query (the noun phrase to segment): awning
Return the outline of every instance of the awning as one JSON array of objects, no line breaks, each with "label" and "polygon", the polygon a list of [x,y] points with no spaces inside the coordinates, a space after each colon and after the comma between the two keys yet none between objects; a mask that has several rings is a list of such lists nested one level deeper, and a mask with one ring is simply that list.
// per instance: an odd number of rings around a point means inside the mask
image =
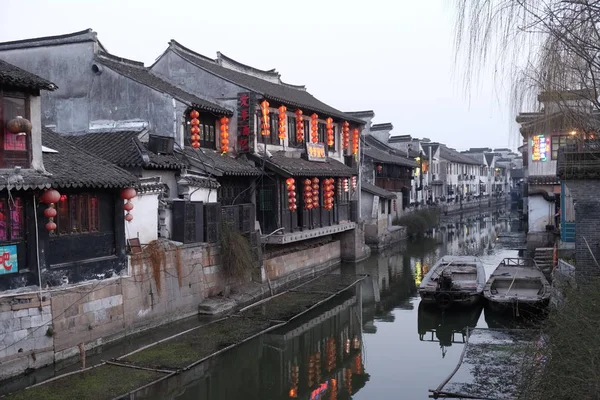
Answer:
[{"label": "awning", "polygon": [[264,163],[265,167],[285,177],[349,177],[354,175],[358,175],[358,171],[354,168],[348,166],[328,156],[326,162],[309,161],[303,157],[301,152],[288,152],[280,151],[275,153],[270,157],[262,157],[259,155],[253,155],[254,159],[259,163]]}]

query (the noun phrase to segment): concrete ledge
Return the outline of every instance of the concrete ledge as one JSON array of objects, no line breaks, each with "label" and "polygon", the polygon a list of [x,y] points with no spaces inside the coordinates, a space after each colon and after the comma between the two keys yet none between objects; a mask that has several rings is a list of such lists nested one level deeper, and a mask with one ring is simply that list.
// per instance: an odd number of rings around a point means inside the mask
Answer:
[{"label": "concrete ledge", "polygon": [[342,232],[356,228],[356,222],[349,222],[346,223],[299,232],[295,232],[279,235],[276,234],[271,236],[263,237],[262,239],[263,243],[272,244],[284,244],[291,243],[317,237],[325,236]]}]

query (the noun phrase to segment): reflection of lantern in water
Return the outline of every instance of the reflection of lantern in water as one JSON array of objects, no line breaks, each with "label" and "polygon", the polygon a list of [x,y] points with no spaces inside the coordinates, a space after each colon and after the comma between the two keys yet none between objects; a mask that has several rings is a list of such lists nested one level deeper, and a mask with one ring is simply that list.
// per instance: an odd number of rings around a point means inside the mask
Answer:
[{"label": "reflection of lantern in water", "polygon": [[335,368],[336,358],[336,345],[334,337],[330,337],[327,342],[326,347],[326,354],[327,360],[326,358],[328,372],[330,372]]},{"label": "reflection of lantern in water", "polygon": [[350,368],[346,368],[344,371],[344,380],[345,380],[344,384],[345,388],[350,395],[352,392],[352,371]]},{"label": "reflection of lantern in water", "polygon": [[314,357],[312,354],[309,358],[308,364],[308,368],[307,385],[309,388],[313,386],[315,382],[314,381],[314,371],[315,373],[314,366]]},{"label": "reflection of lantern in water", "polygon": [[337,400],[337,380],[335,379],[331,379],[330,393],[330,397],[329,400]]},{"label": "reflection of lantern in water", "polygon": [[298,387],[299,381],[299,366],[294,363],[291,367],[291,371],[290,369],[291,374],[290,379],[291,387],[289,393],[289,397],[292,398],[296,398],[297,396]]},{"label": "reflection of lantern in water", "polygon": [[345,349],[345,353],[349,353],[350,351],[350,339],[346,339],[345,346],[344,351]]},{"label": "reflection of lantern in water", "polygon": [[321,353],[319,352],[318,351],[315,355],[315,380],[318,382],[322,381],[321,380]]},{"label": "reflection of lantern in water", "polygon": [[355,335],[353,339],[353,348],[356,349],[360,349],[361,344],[360,343],[360,338],[359,340],[358,335]]},{"label": "reflection of lantern in water", "polygon": [[354,361],[354,370],[357,375],[363,374],[362,373],[362,355],[363,354],[359,353],[355,356]]}]

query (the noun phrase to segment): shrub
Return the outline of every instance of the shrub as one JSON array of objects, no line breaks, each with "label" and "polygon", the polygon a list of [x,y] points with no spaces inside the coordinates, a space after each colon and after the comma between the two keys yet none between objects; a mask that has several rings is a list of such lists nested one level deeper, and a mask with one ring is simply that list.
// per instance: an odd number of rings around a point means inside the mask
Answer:
[{"label": "shrub", "polygon": [[407,235],[421,235],[425,233],[430,229],[438,225],[439,221],[440,212],[438,208],[432,209],[419,210],[395,219],[392,221],[393,225],[405,226],[407,230]]},{"label": "shrub", "polygon": [[227,278],[243,278],[247,276],[251,273],[254,263],[253,253],[248,239],[237,230],[228,224],[222,221],[220,230],[221,262],[222,270]]}]

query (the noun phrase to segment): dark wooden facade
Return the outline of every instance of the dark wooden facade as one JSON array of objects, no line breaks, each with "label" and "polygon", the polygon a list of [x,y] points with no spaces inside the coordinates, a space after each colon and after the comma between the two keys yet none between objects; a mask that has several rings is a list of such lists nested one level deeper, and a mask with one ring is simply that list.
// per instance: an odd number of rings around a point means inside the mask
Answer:
[{"label": "dark wooden facade", "polygon": [[[41,271],[41,281],[43,286],[56,286],[66,282],[71,283],[87,280],[109,277],[122,271],[127,265],[125,250],[125,236],[122,203],[118,191],[68,190],[64,189],[60,191],[66,200],[72,196],[78,199],[83,195],[92,197],[97,207],[96,212],[89,209],[82,210],[80,206],[69,206],[69,231],[57,229],[52,234],[45,229],[45,225],[49,220],[43,215],[47,205],[39,202],[39,193],[28,191],[11,195],[12,200],[19,199],[22,205],[19,218],[22,218],[24,233],[20,238],[8,237],[0,242],[0,246],[16,245],[18,250],[18,271],[0,275],[0,290],[8,290],[31,285],[40,285],[39,271]],[[58,223],[67,221],[60,213],[60,205],[56,205],[59,212],[56,219]],[[4,229],[11,223],[11,215],[4,220]],[[81,215],[86,212],[85,223]],[[95,221],[92,213],[98,215]],[[2,195],[7,195],[5,190]]]}]

